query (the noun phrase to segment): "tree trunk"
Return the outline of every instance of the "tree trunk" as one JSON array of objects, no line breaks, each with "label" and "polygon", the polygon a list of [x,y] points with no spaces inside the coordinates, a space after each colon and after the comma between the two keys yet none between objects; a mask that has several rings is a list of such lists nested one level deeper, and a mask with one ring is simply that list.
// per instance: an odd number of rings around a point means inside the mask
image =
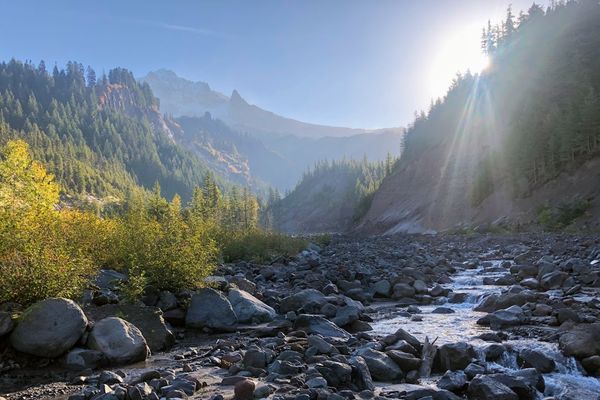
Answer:
[{"label": "tree trunk", "polygon": [[433,363],[437,350],[437,346],[434,345],[437,340],[437,338],[432,342],[430,344],[427,336],[423,345],[421,359],[421,365],[419,371],[419,376],[425,378],[430,376],[433,365]]}]

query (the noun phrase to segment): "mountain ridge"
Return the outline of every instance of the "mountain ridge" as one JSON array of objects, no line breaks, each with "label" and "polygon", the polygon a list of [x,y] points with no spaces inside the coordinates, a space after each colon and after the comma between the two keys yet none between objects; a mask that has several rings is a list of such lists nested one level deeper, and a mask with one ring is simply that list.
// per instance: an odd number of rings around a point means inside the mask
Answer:
[{"label": "mountain ridge", "polygon": [[292,135],[302,137],[341,137],[401,129],[396,127],[377,129],[366,129],[330,126],[305,122],[279,115],[247,102],[235,88],[229,97],[211,89],[208,83],[200,81],[196,82],[178,76],[175,72],[165,69],[155,70],[138,79],[149,84],[155,93],[161,100],[161,110],[177,117],[182,116],[189,116],[202,117],[206,111],[215,117],[222,120],[235,129],[258,136],[279,136]]}]

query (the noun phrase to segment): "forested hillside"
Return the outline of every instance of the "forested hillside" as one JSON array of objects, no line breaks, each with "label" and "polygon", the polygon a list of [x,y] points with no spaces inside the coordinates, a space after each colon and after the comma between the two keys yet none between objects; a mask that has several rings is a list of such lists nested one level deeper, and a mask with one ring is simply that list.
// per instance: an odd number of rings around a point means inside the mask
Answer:
[{"label": "forested hillside", "polygon": [[293,191],[280,200],[271,201],[266,213],[272,224],[276,229],[290,233],[323,232],[343,232],[352,226],[368,209],[372,196],[386,175],[390,174],[395,160],[389,153],[386,161],[374,162],[369,162],[366,158],[360,161],[355,160],[327,161],[318,162],[312,169],[305,173]]},{"label": "forested hillside", "polygon": [[[599,178],[598,171],[586,163],[600,154],[600,5],[596,1],[561,2],[546,10],[536,5],[516,16],[509,8],[505,21],[495,26],[489,24],[482,33],[482,50],[490,54],[491,66],[479,75],[467,74],[456,78],[445,97],[433,103],[427,113],[421,113],[406,133],[405,150],[393,176],[386,180],[374,197],[373,205],[361,225],[363,229],[378,231],[445,229],[462,225],[508,221],[519,223],[535,223],[540,209],[552,210],[586,206],[593,210],[598,201],[598,186],[585,183]],[[552,185],[558,179],[562,185]]]},{"label": "forested hillside", "polygon": [[42,61],[38,66],[13,60],[0,65],[0,138],[3,143],[12,138],[20,138],[29,143],[35,157],[43,162],[70,194],[92,194],[98,196],[119,195],[139,184],[149,189],[157,180],[169,198],[178,193],[184,198],[190,198],[194,187],[199,185],[209,170],[196,156],[173,143],[171,127],[158,111],[158,102],[148,85],[138,83],[129,71],[122,69],[111,70],[108,75],[97,77],[94,70],[77,63],[68,63],[65,69],[54,68],[51,73]]}]

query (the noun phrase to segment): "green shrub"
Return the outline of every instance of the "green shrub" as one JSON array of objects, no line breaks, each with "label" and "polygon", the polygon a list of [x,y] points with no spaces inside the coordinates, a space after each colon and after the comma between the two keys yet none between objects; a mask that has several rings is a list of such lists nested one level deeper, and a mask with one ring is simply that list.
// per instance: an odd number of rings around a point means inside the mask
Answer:
[{"label": "green shrub", "polygon": [[586,211],[590,206],[589,200],[579,200],[572,203],[564,203],[555,208],[551,208],[550,206],[544,206],[539,208],[537,214],[538,223],[541,225],[544,230],[555,231],[563,229],[569,226],[578,218],[584,215]]},{"label": "green shrub", "polygon": [[222,248],[222,257],[225,262],[245,261],[254,262],[268,262],[279,256],[293,256],[305,249],[308,244],[306,240],[278,233],[265,231],[255,229],[251,230],[232,232],[223,232],[220,241]]},{"label": "green shrub", "polygon": [[15,302],[26,305],[45,298],[57,296],[75,298],[79,296],[87,283],[88,277],[96,271],[95,258],[101,253],[102,239],[111,228],[93,215],[77,211],[65,210],[59,211],[55,207],[59,200],[59,187],[41,164],[31,159],[27,143],[20,141],[10,141],[3,150],[0,159],[0,302]]},{"label": "green shrub", "polygon": [[320,246],[320,247],[324,247],[328,246],[331,242],[332,238],[331,234],[324,233],[326,234],[321,234],[313,235],[310,237],[311,241]]}]

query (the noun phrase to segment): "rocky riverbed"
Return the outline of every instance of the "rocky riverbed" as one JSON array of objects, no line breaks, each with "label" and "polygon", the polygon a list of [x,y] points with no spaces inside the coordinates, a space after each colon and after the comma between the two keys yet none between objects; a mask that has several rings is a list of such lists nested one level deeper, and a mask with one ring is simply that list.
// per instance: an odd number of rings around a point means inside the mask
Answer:
[{"label": "rocky riverbed", "polygon": [[[326,247],[312,246],[297,257],[275,260],[267,265],[244,263],[223,265],[207,281],[211,287],[195,292],[169,293],[148,289],[141,304],[124,304],[118,291],[126,275],[104,270],[80,305],[63,299],[49,299],[23,311],[16,304],[0,304],[0,395],[8,399],[136,400],[165,398],[330,400],[387,398],[414,399],[600,399],[600,240],[599,236],[545,235],[524,234],[507,236],[393,236],[356,239],[338,236]],[[10,317],[16,312],[22,312],[18,322]]]}]

